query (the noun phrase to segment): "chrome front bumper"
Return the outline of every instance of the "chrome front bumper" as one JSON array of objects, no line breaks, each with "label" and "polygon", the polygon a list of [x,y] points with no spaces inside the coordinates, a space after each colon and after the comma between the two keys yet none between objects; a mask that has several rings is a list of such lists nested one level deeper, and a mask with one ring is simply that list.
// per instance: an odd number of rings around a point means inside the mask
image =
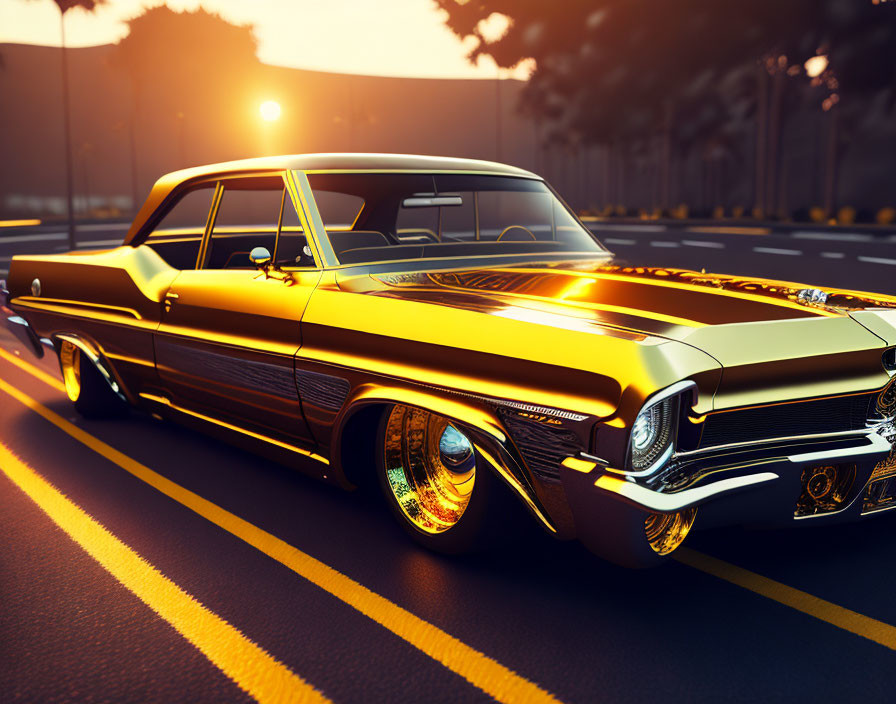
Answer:
[{"label": "chrome front bumper", "polygon": [[[854,520],[883,510],[862,508],[873,472],[891,453],[891,436],[882,424],[859,431],[744,443],[698,452],[675,455],[665,467],[649,477],[636,477],[606,466],[587,455],[566,459],[561,466],[561,477],[580,539],[587,543],[589,534],[611,530],[607,523],[610,516],[618,515],[623,506],[636,513],[671,513],[699,506],[697,527],[739,524],[789,525]],[[857,470],[846,502],[840,510],[797,517],[794,511],[802,490],[802,472],[808,466],[853,463]]]}]

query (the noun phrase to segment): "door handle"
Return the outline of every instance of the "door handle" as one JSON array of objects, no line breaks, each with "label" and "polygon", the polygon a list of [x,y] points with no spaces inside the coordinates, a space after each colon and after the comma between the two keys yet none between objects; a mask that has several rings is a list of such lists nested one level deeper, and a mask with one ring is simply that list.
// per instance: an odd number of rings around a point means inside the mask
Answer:
[{"label": "door handle", "polygon": [[178,299],[179,295],[175,293],[166,293],[164,300],[164,307],[166,312],[169,311],[174,301]]}]

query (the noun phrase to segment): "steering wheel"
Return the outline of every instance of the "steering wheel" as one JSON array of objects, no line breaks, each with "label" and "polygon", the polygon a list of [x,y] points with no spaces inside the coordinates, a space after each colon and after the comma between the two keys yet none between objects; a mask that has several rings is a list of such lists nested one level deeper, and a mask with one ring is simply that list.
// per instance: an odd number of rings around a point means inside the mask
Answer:
[{"label": "steering wheel", "polygon": [[504,229],[497,238],[497,242],[500,242],[506,239],[506,241],[536,241],[535,235],[528,229],[520,225],[511,225]]}]

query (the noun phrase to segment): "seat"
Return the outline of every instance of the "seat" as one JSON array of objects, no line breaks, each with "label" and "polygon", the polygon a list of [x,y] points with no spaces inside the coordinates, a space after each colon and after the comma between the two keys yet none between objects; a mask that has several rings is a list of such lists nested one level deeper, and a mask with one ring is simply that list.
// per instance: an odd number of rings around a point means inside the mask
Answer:
[{"label": "seat", "polygon": [[345,231],[341,230],[334,230],[327,233],[334,251],[338,257],[344,252],[350,250],[375,247],[389,246],[391,243],[387,237],[382,233],[377,231],[349,230]]},{"label": "seat", "polygon": [[239,268],[254,268],[249,258],[249,251],[235,251],[229,255],[222,269]]}]

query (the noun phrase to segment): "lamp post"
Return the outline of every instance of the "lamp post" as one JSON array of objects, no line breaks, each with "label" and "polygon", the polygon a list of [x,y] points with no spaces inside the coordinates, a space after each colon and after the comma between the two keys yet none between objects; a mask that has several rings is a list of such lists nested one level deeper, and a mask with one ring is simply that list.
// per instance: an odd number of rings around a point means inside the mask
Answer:
[{"label": "lamp post", "polygon": [[65,32],[65,11],[61,9],[60,16],[61,38],[61,56],[64,128],[65,155],[66,191],[68,244],[70,249],[75,249],[75,231],[73,205],[73,176],[69,95],[68,66]]}]

